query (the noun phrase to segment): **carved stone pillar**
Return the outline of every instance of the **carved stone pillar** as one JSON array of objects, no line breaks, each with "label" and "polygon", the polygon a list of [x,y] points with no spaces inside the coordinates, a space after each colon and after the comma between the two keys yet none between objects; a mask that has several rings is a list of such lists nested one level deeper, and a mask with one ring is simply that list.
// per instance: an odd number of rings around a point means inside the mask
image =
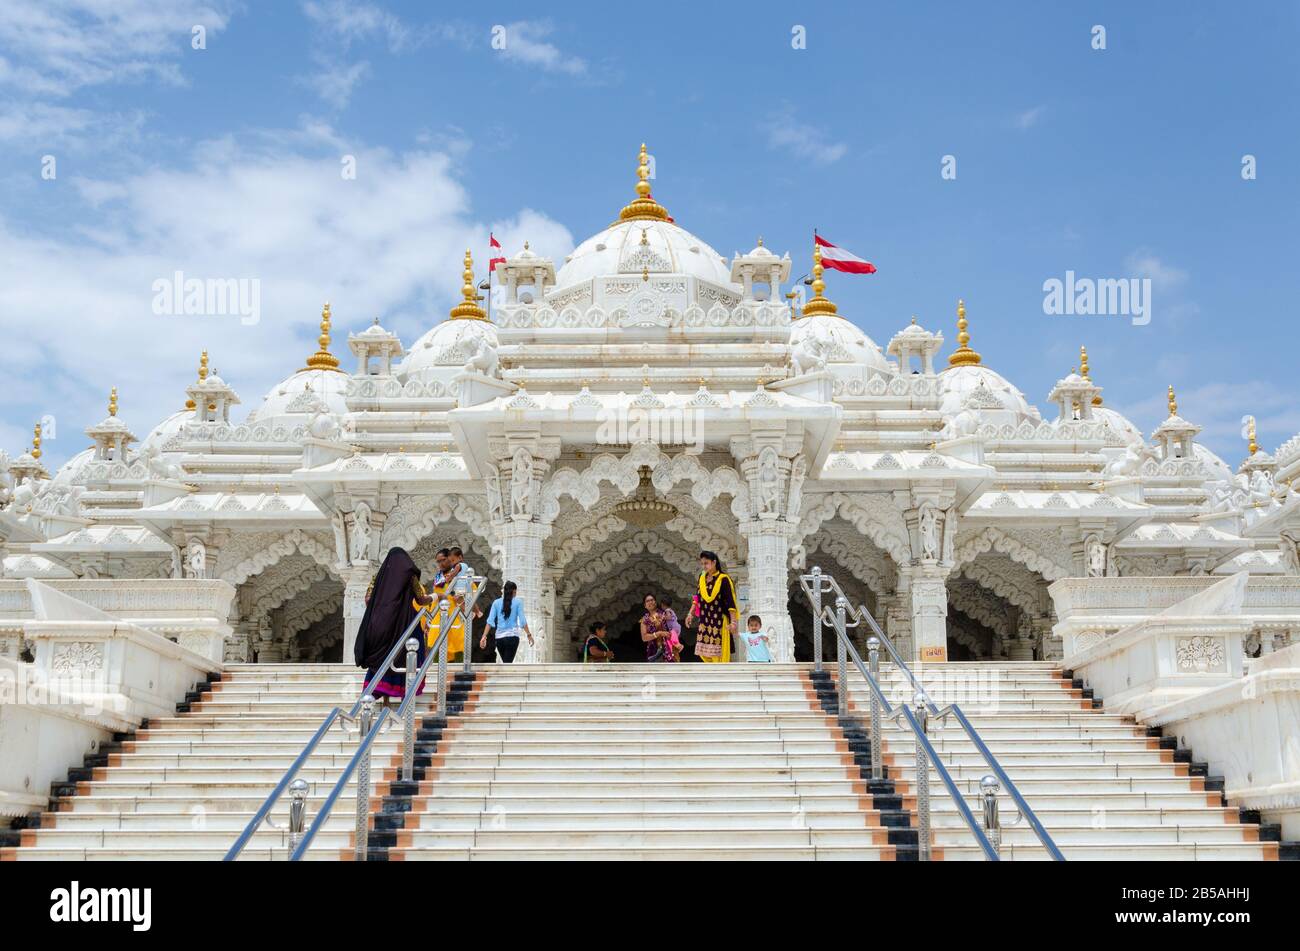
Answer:
[{"label": "carved stone pillar", "polygon": [[943,662],[947,660],[947,579],[952,569],[957,520],[952,504],[952,492],[931,488],[915,488],[908,499],[912,506],[903,512],[911,546],[912,564],[900,567],[900,593],[904,577],[910,595],[912,650],[912,659],[922,662]]},{"label": "carved stone pillar", "polygon": [[343,575],[345,582],[343,605],[343,616],[344,630],[341,663],[348,665],[354,665],[353,655],[358,632],[365,610],[365,594],[372,576],[370,564],[366,563],[359,566],[355,565],[344,570]]},{"label": "carved stone pillar", "polygon": [[[771,629],[771,644],[773,659],[778,663],[794,662],[794,632],[788,609],[789,589],[788,567],[794,526],[783,520],[765,520],[755,519],[740,525],[740,532],[748,540],[747,577],[749,596],[745,611],[761,616],[764,631]],[[741,616],[741,625],[747,618]]]},{"label": "carved stone pillar", "polygon": [[1042,615],[1033,618],[1032,622],[1039,659],[1053,661],[1062,659],[1064,655],[1063,645],[1061,637],[1054,632],[1054,624],[1050,615]]},{"label": "carved stone pillar", "polygon": [[552,660],[549,643],[553,633],[544,628],[542,553],[543,541],[549,533],[549,527],[538,522],[511,519],[503,525],[501,531],[504,552],[502,582],[512,581],[516,583],[535,641],[535,647],[529,648],[526,639],[520,646],[517,662],[542,663]]}]

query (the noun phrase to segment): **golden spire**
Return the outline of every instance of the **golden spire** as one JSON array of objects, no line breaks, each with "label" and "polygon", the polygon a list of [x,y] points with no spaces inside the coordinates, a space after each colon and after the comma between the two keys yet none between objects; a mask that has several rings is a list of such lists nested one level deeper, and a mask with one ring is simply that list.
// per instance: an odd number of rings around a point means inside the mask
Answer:
[{"label": "golden spire", "polygon": [[111,387],[108,409],[109,417],[115,417],[118,409],[117,392],[117,387]]},{"label": "golden spire", "polygon": [[959,331],[958,336],[959,348],[948,357],[950,367],[979,365],[981,361],[980,354],[972,350],[968,345],[970,339],[964,301],[959,299],[957,309],[958,320],[957,324]]},{"label": "golden spire", "polygon": [[33,458],[39,460],[41,456],[41,447],[42,425],[38,423],[34,425],[33,446],[31,453]]},{"label": "golden spire", "polygon": [[[1080,374],[1085,380],[1090,382],[1088,357],[1086,349],[1086,346],[1080,346],[1080,353],[1081,359]],[[1103,401],[1100,392],[1092,397],[1091,404],[1094,406],[1101,406]]]},{"label": "golden spire", "polygon": [[670,217],[666,209],[651,197],[651,186],[649,182],[650,171],[646,146],[643,142],[640,149],[637,172],[638,182],[636,186],[637,198],[621,210],[619,217],[620,222],[636,220],[648,220],[669,221]]},{"label": "golden spire", "polygon": [[320,325],[321,334],[318,338],[319,350],[307,359],[305,370],[339,370],[339,359],[329,352],[331,319],[330,303],[326,302],[323,307]]},{"label": "golden spire", "polygon": [[1171,418],[1177,416],[1178,407],[1173,385],[1172,384],[1168,386],[1168,407]]},{"label": "golden spire", "polygon": [[[209,357],[208,353],[205,349],[201,354],[197,383],[201,383],[205,381],[208,375],[208,365]],[[192,411],[196,409],[196,402],[192,399],[187,399],[185,406],[185,410]]]},{"label": "golden spire", "polygon": [[463,300],[449,311],[449,319],[469,319],[488,320],[487,314],[478,303],[479,298],[475,286],[471,251],[467,248],[464,258],[463,285],[461,291]]},{"label": "golden spire", "polygon": [[1248,445],[1249,453],[1252,457],[1258,451],[1256,422],[1255,417],[1250,416],[1248,426]]},{"label": "golden spire", "polygon": [[825,284],[823,277],[824,269],[821,262],[822,256],[820,245],[814,243],[813,259],[814,263],[812,274],[813,278],[812,286],[814,293],[814,297],[807,301],[802,310],[802,316],[806,317],[816,315],[837,315],[837,306],[824,296]]}]

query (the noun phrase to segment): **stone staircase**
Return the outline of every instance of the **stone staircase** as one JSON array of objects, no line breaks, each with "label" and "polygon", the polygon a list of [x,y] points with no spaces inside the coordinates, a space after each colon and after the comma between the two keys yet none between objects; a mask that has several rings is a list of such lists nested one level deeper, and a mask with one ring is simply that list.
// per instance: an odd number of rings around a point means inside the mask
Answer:
[{"label": "stone staircase", "polygon": [[[401,731],[381,735],[374,752],[372,857],[393,860],[478,859],[909,859],[917,855],[911,737],[890,726],[882,734],[886,779],[870,781],[866,685],[851,674],[849,718],[838,720],[834,677],[812,677],[806,665],[626,665],[487,666],[453,695],[452,717],[442,722],[423,709],[416,782],[396,782]],[[149,723],[57,790],[49,811],[34,818],[0,859],[219,859],[333,705],[351,705],[360,686],[359,672],[336,665],[235,665],[176,716]],[[1278,844],[1229,808],[1195,763],[1126,719],[1105,713],[1049,663],[948,664],[924,672],[928,690],[941,702],[955,696],[1070,859],[1262,859],[1278,857]],[[308,818],[314,817],[356,744],[336,728],[299,774],[309,783]],[[933,773],[934,857],[951,860],[983,857]],[[954,723],[932,730],[932,739],[974,808],[985,767]],[[356,794],[347,791],[308,853],[312,859],[351,858]],[[249,843],[242,858],[284,860],[287,855],[287,797]],[[1004,830],[1004,858],[1046,858],[1027,826]],[[911,696],[899,673],[886,667],[883,677],[893,697]],[[1004,795],[1004,822],[1016,814]]]}]

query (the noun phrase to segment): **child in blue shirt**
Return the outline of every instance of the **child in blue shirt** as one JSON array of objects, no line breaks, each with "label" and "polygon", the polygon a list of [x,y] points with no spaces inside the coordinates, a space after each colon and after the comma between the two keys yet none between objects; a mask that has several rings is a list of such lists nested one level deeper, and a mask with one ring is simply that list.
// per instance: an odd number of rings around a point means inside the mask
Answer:
[{"label": "child in blue shirt", "polygon": [[753,662],[772,663],[773,659],[770,653],[770,643],[767,634],[761,631],[762,621],[758,615],[752,615],[748,618],[747,625],[748,630],[745,635],[746,653],[746,661]]}]

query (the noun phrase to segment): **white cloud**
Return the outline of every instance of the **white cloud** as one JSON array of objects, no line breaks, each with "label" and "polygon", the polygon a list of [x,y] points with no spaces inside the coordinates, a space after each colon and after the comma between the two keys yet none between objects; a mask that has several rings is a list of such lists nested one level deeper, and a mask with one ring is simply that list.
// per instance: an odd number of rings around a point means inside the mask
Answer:
[{"label": "white cloud", "polygon": [[311,22],[319,28],[343,41],[345,45],[358,41],[380,38],[385,40],[390,50],[398,52],[416,43],[416,34],[395,15],[373,4],[348,0],[308,0],[302,4],[303,12]]},{"label": "white cloud", "polygon": [[797,158],[821,165],[829,165],[844,157],[848,150],[847,145],[830,141],[825,131],[800,121],[791,107],[786,107],[779,115],[765,126],[770,147],[790,152]]},{"label": "white cloud", "polygon": [[1046,112],[1048,108],[1043,105],[1039,105],[1026,110],[1018,114],[1013,120],[1015,127],[1021,130],[1026,130],[1035,126]]},{"label": "white cloud", "polygon": [[516,21],[505,26],[504,45],[499,51],[505,58],[524,65],[541,69],[548,72],[556,72],[576,76],[586,75],[588,68],[586,61],[582,58],[564,53],[556,46],[544,39],[554,33],[554,26],[548,21]]},{"label": "white cloud", "polygon": [[[226,0],[177,0],[164,4],[142,0],[43,0],[0,4],[0,50],[8,55],[0,60],[0,84],[32,95],[64,97],[84,87],[116,82],[157,81],[177,85],[185,83],[178,63],[182,55],[193,53],[190,43],[192,27],[204,25],[209,39],[228,24],[232,4]],[[15,57],[23,65],[16,65],[7,57]]]},{"label": "white cloud", "polygon": [[364,60],[350,65],[330,62],[328,57],[313,54],[313,59],[319,67],[309,74],[297,77],[299,83],[311,89],[325,102],[336,109],[342,109],[349,103],[354,89],[358,83],[370,74],[370,63]]},{"label": "white cloud", "polygon": [[[240,393],[247,411],[278,381],[297,369],[312,350],[321,303],[330,299],[335,317],[334,351],[347,361],[346,334],[365,328],[376,315],[407,344],[444,317],[460,285],[461,257],[466,246],[474,250],[481,276],[486,260],[488,223],[475,218],[451,157],[436,151],[400,153],[355,146],[357,179],[343,180],[334,130],[316,123],[280,136],[265,133],[200,143],[184,167],[153,169],[119,178],[77,181],[78,193],[87,199],[78,236],[24,227],[0,217],[0,259],[15,278],[0,282],[0,380],[41,380],[39,388],[5,384],[4,434],[29,428],[26,420],[53,413],[61,424],[60,438],[49,446],[52,461],[64,460],[85,442],[79,430],[102,417],[108,387],[119,386],[123,418],[142,438],[156,422],[181,404],[201,349],[210,350],[213,364]],[[260,280],[261,321],[244,327],[237,317],[169,317],[152,314],[152,282],[180,270],[188,277]],[[490,225],[513,251],[526,237],[537,252],[561,260],[574,244],[568,230],[536,210],[525,209]]]},{"label": "white cloud", "polygon": [[1126,267],[1138,276],[1150,278],[1155,289],[1167,290],[1177,288],[1185,284],[1188,276],[1187,272],[1165,262],[1149,249],[1141,248],[1131,253],[1126,260]]}]

